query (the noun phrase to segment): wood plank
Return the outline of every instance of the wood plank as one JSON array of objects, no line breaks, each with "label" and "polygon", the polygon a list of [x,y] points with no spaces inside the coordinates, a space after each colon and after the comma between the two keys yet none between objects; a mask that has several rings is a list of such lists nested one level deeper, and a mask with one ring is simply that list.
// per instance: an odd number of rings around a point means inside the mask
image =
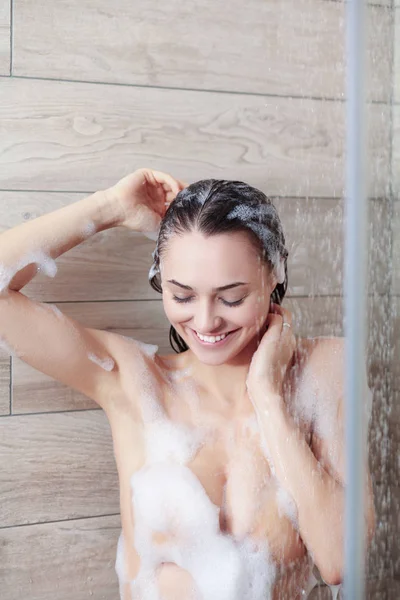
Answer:
[{"label": "wood plank", "polygon": [[[58,272],[55,278],[51,280],[39,273],[22,291],[30,297],[42,301],[98,301],[142,299],[157,300],[161,299],[160,295],[152,289],[148,282],[148,273],[152,263],[152,254],[155,244],[143,235],[119,227],[96,234],[57,259]],[[290,198],[272,198],[281,220],[289,253],[288,263],[289,285],[286,296],[335,295],[343,294],[344,216],[344,204],[342,199]],[[387,257],[390,251],[390,219],[389,202],[373,199],[369,203],[368,230],[369,258],[369,293],[386,293],[390,280],[390,273],[387,267]],[[23,192],[0,192],[0,232],[78,201],[83,197],[78,194]],[[318,236],[310,233],[318,231]],[[268,194],[268,187],[263,189]]]},{"label": "wood plank", "polygon": [[10,75],[10,56],[11,18],[11,9],[10,11],[11,4],[9,0],[0,0],[0,75]]},{"label": "wood plank", "polygon": [[[293,196],[344,197],[345,102],[282,98],[193,91],[155,89],[19,79],[3,79],[0,118],[2,130],[0,141],[0,189],[92,191],[106,188],[130,171],[143,165],[169,172],[189,182],[209,177],[244,180],[262,189],[268,189],[270,195]],[[390,109],[389,105],[373,104],[368,106],[369,121],[367,190],[370,197],[386,197],[389,177],[390,131]]]},{"label": "wood plank", "polygon": [[10,377],[11,359],[9,354],[0,347],[0,415],[6,415],[10,413],[10,396],[11,382]]},{"label": "wood plank", "polygon": [[393,206],[392,229],[392,294],[400,296],[400,202],[394,198]]},{"label": "wood plank", "polygon": [[29,598],[29,600],[88,600],[110,600],[119,598],[118,582],[114,567],[118,537],[120,532],[120,516],[116,515],[29,526],[0,529],[0,547],[2,548],[0,566],[1,593],[2,600],[11,600]]},{"label": "wood plank", "polygon": [[394,54],[393,77],[393,86],[394,102],[400,103],[400,0],[393,12],[394,14]]},{"label": "wood plank", "polygon": [[13,416],[0,418],[0,452],[2,468],[0,487],[2,501],[0,505],[0,527],[96,516],[119,513],[119,486],[109,423],[104,412],[100,410],[67,412],[57,414]]},{"label": "wood plank", "polygon": [[[114,568],[118,538],[120,530],[120,516],[116,515],[33,525],[0,529],[0,544],[3,550],[0,565],[0,575],[2,583],[2,600],[13,600],[17,597],[33,600],[53,600],[56,594],[57,600],[85,600],[88,596],[96,600],[102,600],[119,597],[117,577]],[[381,572],[374,577],[369,571],[366,583],[366,600],[383,600],[387,589],[394,590],[395,583],[385,578],[385,574]],[[328,587],[321,586],[310,595],[310,600],[332,600]],[[389,600],[397,600],[398,596],[391,595]]]},{"label": "wood plank", "polygon": [[[112,5],[105,0],[81,4],[41,0],[39,9],[29,0],[20,0],[14,8],[14,75],[182,88],[207,89],[280,95],[306,96],[342,99],[345,92],[346,3],[321,0],[281,0],[278,4],[273,0],[248,0],[245,4],[237,0],[231,3],[227,12],[221,3],[189,2],[183,6],[175,1],[161,4],[155,0],[122,0]],[[369,6],[368,71],[370,78],[368,85],[370,99],[386,102],[390,101],[392,56],[391,12],[379,6]]]},{"label": "wood plank", "polygon": [[[400,529],[400,486],[399,469],[397,469],[397,479],[392,481],[391,488],[388,525],[388,545],[389,551],[391,572],[394,578],[398,580],[397,585],[390,589],[393,595],[395,588],[398,592],[398,596],[392,595],[389,596],[390,600],[398,600],[400,597],[400,545],[399,533]],[[400,449],[399,438],[400,436],[397,436],[397,458]]]},{"label": "wood plank", "polygon": [[[392,389],[400,392],[400,359],[399,361],[400,353],[400,296],[393,296],[391,300],[391,316],[392,332],[390,348],[391,352],[391,358],[390,369],[392,385]],[[398,418],[396,420],[400,426],[400,406],[394,409]]]},{"label": "wood plank", "polygon": [[392,127],[393,145],[392,168],[392,178],[393,196],[396,204],[398,202],[400,195],[400,105],[396,103],[393,107],[393,123]]}]

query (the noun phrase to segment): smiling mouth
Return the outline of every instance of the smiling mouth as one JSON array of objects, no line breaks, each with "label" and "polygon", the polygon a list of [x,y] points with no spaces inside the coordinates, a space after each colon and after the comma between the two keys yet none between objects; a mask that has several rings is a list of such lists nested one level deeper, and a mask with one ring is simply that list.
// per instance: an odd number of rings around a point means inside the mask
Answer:
[{"label": "smiling mouth", "polygon": [[227,332],[219,335],[223,335],[224,337],[223,338],[219,340],[215,340],[215,338],[219,336],[218,335],[208,336],[204,336],[212,339],[201,339],[198,334],[196,330],[191,329],[191,330],[198,341],[199,343],[208,345],[213,346],[222,345],[231,335],[235,333],[238,329]]},{"label": "smiling mouth", "polygon": [[[209,337],[207,338],[213,337],[217,337],[223,335],[227,335],[234,332],[234,331],[238,331],[236,330],[231,330],[229,331],[223,332],[216,334],[199,334],[202,335],[204,337]],[[197,331],[192,329],[193,332],[197,334],[199,333]]]}]

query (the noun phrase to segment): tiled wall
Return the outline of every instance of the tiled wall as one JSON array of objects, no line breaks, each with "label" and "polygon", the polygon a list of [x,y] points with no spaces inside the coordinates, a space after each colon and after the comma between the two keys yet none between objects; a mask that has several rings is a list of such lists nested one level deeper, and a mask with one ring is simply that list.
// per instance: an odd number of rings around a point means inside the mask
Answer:
[{"label": "tiled wall", "polygon": [[[325,0],[235,0],[227,7],[221,2],[159,2],[155,0],[70,2],[47,0],[0,0],[0,231],[83,198],[94,191],[108,187],[130,171],[145,166],[160,169],[189,182],[208,177],[242,179],[275,197],[289,248],[289,287],[285,305],[292,311],[299,336],[343,335],[343,217],[345,125],[345,2]],[[0,359],[0,583],[2,600],[20,599],[99,600],[119,597],[114,562],[120,525],[118,485],[109,426],[104,414],[92,401],[2,352]],[[398,598],[399,552],[394,534],[398,489],[394,443],[399,419],[400,375],[397,367],[400,300],[400,214],[399,208],[400,116],[400,80],[396,80],[392,115],[393,13],[399,33],[400,5],[393,9],[389,0],[368,5],[368,169],[369,219],[368,374],[374,397],[370,458],[379,523],[368,561],[368,598],[387,600]],[[62,311],[90,327],[104,328],[159,345],[161,353],[168,352],[168,326],[159,297],[146,282],[154,244],[144,237],[120,228],[102,232],[59,258],[57,278],[51,280],[39,275],[22,291],[36,300],[55,303]],[[400,38],[397,34],[395,56],[400,66]],[[388,260],[392,252],[395,274],[392,282]],[[390,317],[390,307],[396,310],[396,319]]]}]

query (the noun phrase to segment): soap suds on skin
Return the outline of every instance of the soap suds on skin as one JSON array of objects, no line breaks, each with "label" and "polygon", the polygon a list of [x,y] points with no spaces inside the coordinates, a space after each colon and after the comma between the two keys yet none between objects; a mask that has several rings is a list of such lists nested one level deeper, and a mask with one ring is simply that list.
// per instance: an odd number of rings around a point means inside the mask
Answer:
[{"label": "soap suds on skin", "polygon": [[[275,579],[275,567],[271,560],[266,542],[246,540],[239,544],[231,536],[222,534],[219,529],[219,508],[212,503],[198,479],[188,467],[171,463],[150,465],[132,475],[131,484],[135,518],[135,547],[141,559],[141,568],[133,586],[135,593],[143,590],[142,569],[147,586],[151,580],[155,581],[155,568],[163,562],[173,562],[191,574],[202,600],[265,600]],[[169,536],[168,541],[160,544],[151,543],[153,532],[161,532]],[[153,597],[158,598],[156,588]]]},{"label": "soap suds on skin", "polygon": [[298,512],[296,504],[293,498],[289,492],[281,486],[279,486],[277,491],[277,495],[278,511],[280,515],[284,514],[288,517],[297,531],[299,531],[298,516]]},{"label": "soap suds on skin", "polygon": [[[195,584],[197,600],[269,600],[278,570],[269,550],[268,541],[222,533],[220,529],[220,508],[213,504],[199,480],[186,465],[195,455],[204,440],[205,429],[198,431],[169,419],[161,403],[163,391],[159,382],[149,369],[148,361],[154,359],[155,346],[126,338],[136,347],[139,359],[137,376],[142,387],[141,408],[145,426],[146,462],[143,468],[133,474],[130,481],[132,506],[135,516],[134,544],[141,561],[138,576],[129,582],[125,571],[123,537],[122,532],[118,543],[115,567],[122,591],[122,585],[129,583],[133,600],[162,600],[158,587],[157,568],[164,562],[172,562],[184,569],[190,574]],[[198,409],[196,390],[184,369],[175,371],[169,369],[163,372],[165,382],[182,395],[183,385],[186,389],[188,405]],[[284,488],[277,487],[278,510],[287,516],[298,529],[298,514],[294,500]],[[311,572],[302,593],[306,599],[319,582]],[[256,412],[244,423],[252,433],[261,433]],[[304,406],[295,406],[297,417],[308,415],[316,408],[312,400]],[[264,454],[269,463],[274,477],[274,468],[266,442],[260,436]],[[341,586],[329,586],[334,600]],[[162,536],[163,542],[156,542],[153,535]],[[310,553],[308,559],[312,568],[313,558]],[[329,430],[329,419],[327,415],[325,427]],[[240,478],[240,468],[235,477]]]},{"label": "soap suds on skin", "polygon": [[57,266],[55,260],[54,260],[42,250],[38,250],[29,253],[18,261],[14,268],[7,267],[0,263],[0,294],[8,294],[8,287],[15,275],[29,264],[37,264],[38,272],[42,272],[49,277],[54,278],[57,272]]},{"label": "soap suds on skin", "polygon": [[101,359],[98,357],[93,353],[89,353],[88,356],[89,360],[90,360],[99,366],[103,369],[107,371],[112,371],[115,365],[115,364],[112,358],[110,357],[104,358],[106,359]]},{"label": "soap suds on skin", "polygon": [[17,349],[13,348],[7,341],[3,336],[0,336],[0,348],[6,352],[6,353],[12,357],[16,358],[20,358],[24,356],[24,354],[17,351]]},{"label": "soap suds on skin", "polygon": [[[220,508],[212,503],[201,483],[186,465],[195,455],[203,441],[207,428],[197,430],[169,420],[160,402],[162,392],[148,368],[146,356],[154,355],[152,351],[135,342],[140,355],[138,376],[144,391],[141,397],[142,416],[145,423],[146,465],[131,476],[132,501],[135,518],[135,547],[141,560],[140,572],[131,583],[132,598],[139,600],[147,599],[160,600],[155,570],[163,562],[173,562],[190,573],[195,583],[199,600],[266,600],[275,579],[276,570],[265,540],[239,540],[220,532]],[[122,586],[125,575],[123,569],[123,544],[120,540],[117,551],[116,570],[120,577]],[[167,541],[156,544],[153,540],[153,533],[165,533]],[[195,394],[191,404],[196,407],[197,399]],[[177,380],[171,377],[171,384],[175,385]],[[189,385],[187,391],[195,392]]]},{"label": "soap suds on skin", "polygon": [[84,225],[82,229],[83,234],[85,238],[89,238],[95,234],[97,230],[94,222],[92,221],[87,221]]}]

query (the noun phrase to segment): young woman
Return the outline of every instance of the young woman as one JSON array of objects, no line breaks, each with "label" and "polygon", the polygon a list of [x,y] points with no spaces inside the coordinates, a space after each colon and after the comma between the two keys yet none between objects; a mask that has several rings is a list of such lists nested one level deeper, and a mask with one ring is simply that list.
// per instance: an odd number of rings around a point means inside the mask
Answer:
[{"label": "young woman", "polygon": [[[240,181],[201,180],[188,186],[165,173],[140,168],[107,190],[4,232],[0,237],[0,332],[3,344],[30,365],[95,400],[104,410],[110,422],[119,477],[122,530],[117,549],[116,569],[119,579],[121,600],[235,600],[298,599],[307,597],[315,582],[312,572],[314,564],[328,585],[340,585],[343,575],[344,455],[343,389],[344,381],[344,338],[299,338],[294,333],[291,313],[280,305],[287,288],[287,252],[281,224],[273,203],[260,191]],[[20,292],[40,268],[53,278],[56,274],[55,258],[98,232],[119,225],[148,235],[157,232],[149,283],[162,294],[164,310],[171,325],[170,340],[175,352],[165,356],[157,355],[158,347],[109,332],[87,328],[62,314],[57,308],[32,301]],[[375,525],[374,504],[366,454],[365,467],[365,517],[368,544]],[[365,378],[366,424],[368,428],[371,394]]]}]

